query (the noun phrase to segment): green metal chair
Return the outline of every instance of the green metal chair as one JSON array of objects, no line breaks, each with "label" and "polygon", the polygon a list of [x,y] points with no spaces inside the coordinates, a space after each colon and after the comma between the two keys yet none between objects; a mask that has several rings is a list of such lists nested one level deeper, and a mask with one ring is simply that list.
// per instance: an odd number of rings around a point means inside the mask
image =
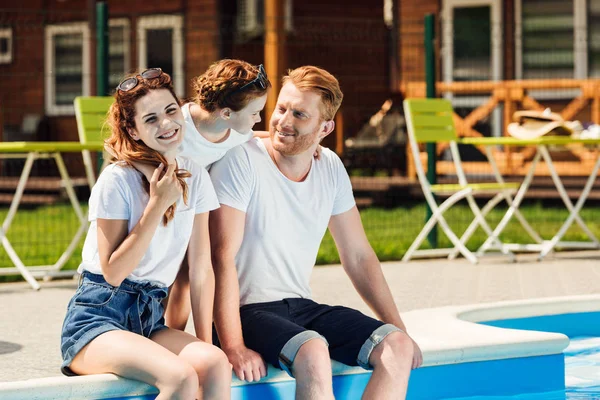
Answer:
[{"label": "green metal chair", "polygon": [[[511,199],[510,195],[518,189],[519,183],[468,183],[463,169],[456,139],[458,138],[453,119],[453,108],[449,100],[439,99],[407,99],[403,102],[410,146],[415,166],[417,175],[427,202],[432,211],[432,215],[427,222],[404,256],[402,261],[407,261],[414,257],[424,257],[447,256],[452,259],[459,253],[476,265],[478,257],[466,247],[467,241],[480,225],[490,239],[502,253],[514,259],[514,255],[495,235],[485,219],[486,215],[504,198],[510,205]],[[428,180],[420,158],[418,143],[439,143],[449,142],[459,184],[431,184]],[[460,239],[452,230],[443,215],[449,209],[461,199],[466,199],[475,218]],[[420,246],[434,226],[438,223],[455,248],[432,249],[419,250]],[[495,193],[483,208],[479,208],[473,196],[481,192],[488,193]],[[437,193],[450,195],[446,200],[439,204],[433,195]]]},{"label": "green metal chair", "polygon": [[[74,101],[75,111],[80,142],[84,144],[95,142],[103,142],[105,138],[109,136],[110,132],[109,128],[106,122],[108,110],[114,101],[114,97],[104,96],[89,96],[87,97],[76,97]],[[86,174],[90,188],[95,184],[96,179],[93,166],[92,158],[89,150],[83,150],[82,153]],[[104,161],[103,166],[106,161],[107,157],[103,157]]]}]

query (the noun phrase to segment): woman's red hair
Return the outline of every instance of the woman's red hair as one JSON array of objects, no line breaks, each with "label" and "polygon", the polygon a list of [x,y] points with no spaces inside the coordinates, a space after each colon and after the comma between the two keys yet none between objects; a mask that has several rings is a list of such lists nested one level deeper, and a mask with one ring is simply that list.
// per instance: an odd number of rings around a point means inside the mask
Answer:
[{"label": "woman's red hair", "polygon": [[[133,139],[129,131],[136,128],[135,123],[135,105],[138,100],[146,95],[152,90],[165,89],[171,93],[176,102],[180,106],[181,102],[174,91],[170,76],[164,72],[156,78],[144,79],[136,72],[124,78],[136,77],[138,81],[137,86],[127,92],[117,89],[114,96],[116,100],[109,109],[107,122],[111,128],[111,136],[105,140],[105,146],[108,152],[115,157],[117,161],[122,161],[133,167],[134,162],[147,164],[155,168],[160,164],[168,165],[166,158],[159,152],[149,147],[142,141]],[[183,200],[187,205],[188,187],[185,178],[192,176],[187,170],[177,169],[176,176],[183,190]],[[176,202],[168,208],[163,217],[163,224],[165,225],[175,216]],[[145,176],[141,173],[144,190],[149,194],[150,185]]]}]

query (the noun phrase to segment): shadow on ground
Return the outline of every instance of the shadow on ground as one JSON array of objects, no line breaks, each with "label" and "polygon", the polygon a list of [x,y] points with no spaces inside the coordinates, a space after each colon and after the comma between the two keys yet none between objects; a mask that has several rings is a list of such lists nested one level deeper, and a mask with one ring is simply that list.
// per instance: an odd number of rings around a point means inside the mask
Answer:
[{"label": "shadow on ground", "polygon": [[22,348],[22,346],[18,344],[10,342],[0,341],[0,355],[12,353],[18,351]]}]

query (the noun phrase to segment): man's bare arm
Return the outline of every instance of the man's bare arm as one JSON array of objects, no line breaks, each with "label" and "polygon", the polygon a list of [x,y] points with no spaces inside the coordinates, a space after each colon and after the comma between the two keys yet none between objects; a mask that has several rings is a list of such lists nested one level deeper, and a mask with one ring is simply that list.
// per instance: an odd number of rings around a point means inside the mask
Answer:
[{"label": "man's bare arm", "polygon": [[[383,322],[392,324],[409,334],[401,318],[382,270],[381,265],[366,236],[357,208],[353,207],[352,209],[344,213],[334,216],[330,219],[329,228],[338,249],[343,266],[357,291],[366,303]],[[413,360],[413,368],[420,366],[422,362],[421,350],[413,340],[415,350]]]},{"label": "man's bare arm", "polygon": [[247,348],[244,343],[243,338],[239,310],[239,286],[235,262],[235,258],[243,240],[245,223],[245,213],[229,206],[223,205],[220,208],[211,212],[209,228],[211,240],[213,266],[215,275],[215,301],[214,314],[215,324],[222,349],[227,355],[238,378],[250,382],[259,380],[266,375],[266,365],[259,354]]}]

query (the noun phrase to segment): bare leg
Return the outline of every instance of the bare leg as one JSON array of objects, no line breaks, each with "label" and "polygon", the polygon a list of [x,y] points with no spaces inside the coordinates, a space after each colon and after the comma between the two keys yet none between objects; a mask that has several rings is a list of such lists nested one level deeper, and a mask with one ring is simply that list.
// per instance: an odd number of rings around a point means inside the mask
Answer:
[{"label": "bare leg", "polygon": [[295,358],[293,366],[293,372],[296,379],[296,400],[334,400],[330,357],[327,345],[322,340],[316,339],[312,339],[302,345],[299,350]]},{"label": "bare leg", "polygon": [[369,360],[374,369],[371,377],[363,395],[362,399],[391,400],[405,399],[412,364],[413,354],[413,345],[411,339],[404,332],[393,332],[386,337],[382,342],[377,345],[371,354]]},{"label": "bare leg", "polygon": [[196,372],[200,388],[199,399],[210,400],[208,399],[222,400],[226,400],[230,398],[231,392],[231,376],[232,378],[231,366],[224,352],[211,344],[200,341],[195,337],[187,333],[177,330],[169,329],[165,329],[154,334],[151,339],[177,355],[193,368]]},{"label": "bare leg", "polygon": [[83,375],[105,373],[113,373],[124,377],[138,380],[149,384],[158,388],[160,392],[156,399],[161,400],[174,399],[189,400],[196,399],[199,385],[198,377],[193,367],[182,359],[163,347],[140,335],[131,332],[115,330],[104,333],[93,340],[76,355],[70,367],[75,373]]},{"label": "bare leg", "polygon": [[191,311],[190,289],[189,270],[189,265],[185,256],[174,283],[171,287],[168,300],[166,307],[165,314],[166,325],[171,328],[184,331]]}]

